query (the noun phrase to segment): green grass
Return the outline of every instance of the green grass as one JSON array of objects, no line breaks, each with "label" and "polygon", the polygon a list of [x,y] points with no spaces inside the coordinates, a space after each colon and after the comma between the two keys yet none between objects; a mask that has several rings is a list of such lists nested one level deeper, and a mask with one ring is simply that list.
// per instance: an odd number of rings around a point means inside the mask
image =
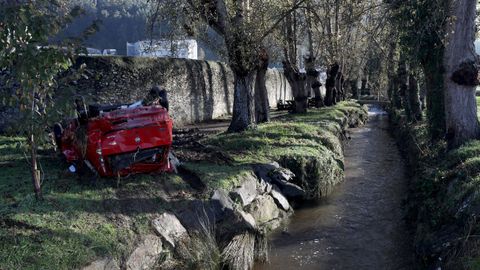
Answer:
[{"label": "green grass", "polygon": [[[447,153],[443,161],[438,163],[437,171],[433,180],[435,182],[433,196],[429,199],[430,203],[428,208],[431,212],[430,216],[433,217],[429,223],[430,230],[435,232],[440,231],[451,226],[460,226],[460,239],[466,239],[467,235],[477,235],[480,230],[480,224],[474,219],[472,222],[472,217],[478,215],[478,208],[480,204],[480,140],[475,140],[469,142],[454,150]],[[454,249],[458,248],[458,251],[454,252],[455,256],[449,259],[453,265],[463,265],[464,269],[479,269],[480,254],[477,247],[480,243],[476,237],[470,237],[468,243],[464,240],[461,242],[452,242]]]},{"label": "green grass", "polygon": [[478,96],[476,97],[477,105],[477,115],[480,119],[480,96]]},{"label": "green grass", "polygon": [[[108,179],[102,179],[94,185],[90,185],[65,174],[66,165],[61,163],[57,157],[45,150],[40,157],[40,163],[45,174],[42,187],[44,196],[44,201],[37,201],[34,196],[30,177],[29,166],[21,149],[16,147],[21,138],[0,137],[0,209],[0,269],[67,269],[78,268],[100,257],[111,256],[118,258],[128,253],[136,235],[148,229],[150,220],[146,217],[151,214],[149,207],[161,211],[165,204],[154,188],[163,188],[158,184],[172,177],[164,175],[156,176],[141,176],[125,180],[121,183],[120,188],[116,188],[116,182]],[[130,196],[134,198],[138,193],[142,195],[142,205],[130,204]],[[125,226],[118,220],[123,216],[129,222],[129,226]]]},{"label": "green grass", "polygon": [[359,118],[355,121],[364,121],[367,114],[363,107],[353,102],[343,102],[333,107],[318,109],[311,109],[307,114],[290,114],[276,121],[259,125],[255,128],[241,133],[226,133],[207,139],[205,143],[216,146],[229,154],[240,164],[249,164],[276,161],[293,171],[297,177],[297,183],[305,188],[310,198],[317,198],[327,195],[333,186],[343,179],[343,159],[342,144],[339,137],[342,130],[349,126],[349,119]]},{"label": "green grass", "polygon": [[251,163],[262,162],[270,160],[277,160],[286,155],[291,156],[315,156],[326,151],[332,152],[336,156],[341,155],[341,143],[338,137],[343,127],[347,125],[346,121],[349,115],[355,112],[363,117],[366,117],[366,113],[360,105],[352,102],[344,102],[334,107],[318,109],[311,109],[307,114],[290,114],[276,121],[259,125],[254,129],[239,133],[227,133],[216,136],[207,140],[206,143],[216,146],[230,153],[239,161],[247,163]]},{"label": "green grass", "polygon": [[[471,217],[477,216],[480,203],[480,140],[472,140],[451,151],[447,150],[446,142],[440,141],[432,143],[428,134],[426,123],[407,124],[399,112],[392,114],[393,122],[399,124],[398,132],[400,136],[402,146],[410,156],[413,167],[416,171],[416,176],[411,182],[409,197],[407,204],[409,214],[408,218],[416,228],[415,237],[415,248],[427,251],[419,255],[427,267],[438,262],[431,259],[442,256],[444,262],[459,269],[479,269],[480,255],[478,248],[480,242],[477,236],[480,231],[480,223]],[[438,247],[442,245],[442,253],[433,255],[429,253],[433,245]],[[476,101],[480,106],[480,100],[478,96]]]}]

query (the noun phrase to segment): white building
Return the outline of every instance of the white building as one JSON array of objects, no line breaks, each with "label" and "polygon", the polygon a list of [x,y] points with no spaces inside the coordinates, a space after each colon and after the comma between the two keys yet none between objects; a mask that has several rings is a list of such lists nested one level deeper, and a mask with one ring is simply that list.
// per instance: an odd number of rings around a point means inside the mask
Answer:
[{"label": "white building", "polygon": [[102,51],[99,49],[87,47],[88,48],[84,48],[86,49],[87,55],[93,56],[98,55],[102,55]]},{"label": "white building", "polygon": [[143,41],[139,41],[134,43],[127,43],[127,56],[139,56],[162,57],[173,57],[177,58],[198,59],[198,46],[196,40],[190,39],[184,40],[159,40],[151,41],[147,40]]}]

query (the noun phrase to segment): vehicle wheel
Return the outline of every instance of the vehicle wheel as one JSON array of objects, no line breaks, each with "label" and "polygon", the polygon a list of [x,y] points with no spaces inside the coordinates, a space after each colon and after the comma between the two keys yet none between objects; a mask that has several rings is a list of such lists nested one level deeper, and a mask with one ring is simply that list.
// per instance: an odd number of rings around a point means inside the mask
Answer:
[{"label": "vehicle wheel", "polygon": [[85,185],[95,185],[98,179],[98,175],[94,170],[93,172],[85,162],[80,162],[82,163],[77,164],[77,170],[76,172],[78,181],[82,184]]},{"label": "vehicle wheel", "polygon": [[163,89],[159,91],[160,103],[161,106],[167,109],[167,112],[169,109],[169,103],[167,95],[167,91]]},{"label": "vehicle wheel", "polygon": [[54,137],[54,138],[57,148],[61,150],[61,140],[63,133],[63,128],[61,124],[59,123],[55,123],[53,127]]}]

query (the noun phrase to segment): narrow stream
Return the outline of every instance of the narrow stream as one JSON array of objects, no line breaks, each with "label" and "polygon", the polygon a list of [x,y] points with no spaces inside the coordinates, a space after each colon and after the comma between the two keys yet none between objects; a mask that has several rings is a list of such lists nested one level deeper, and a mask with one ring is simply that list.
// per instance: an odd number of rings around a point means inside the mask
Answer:
[{"label": "narrow stream", "polygon": [[372,105],[369,109],[369,123],[364,127],[351,130],[351,139],[345,147],[345,181],[337,187],[334,193],[319,203],[296,210],[286,230],[272,234],[270,241],[269,264],[256,264],[255,270],[273,269],[414,269],[410,238],[402,219],[402,200],[406,191],[407,179],[404,164],[393,138],[389,135],[387,114]]}]

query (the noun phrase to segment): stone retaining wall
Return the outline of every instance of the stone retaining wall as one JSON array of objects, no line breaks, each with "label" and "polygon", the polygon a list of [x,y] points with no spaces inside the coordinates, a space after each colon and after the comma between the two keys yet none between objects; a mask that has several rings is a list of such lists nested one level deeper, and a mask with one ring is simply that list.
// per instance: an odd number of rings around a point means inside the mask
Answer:
[{"label": "stone retaining wall", "polygon": [[[57,95],[70,96],[77,94],[85,96],[89,102],[108,103],[115,103],[132,102],[143,98],[152,85],[162,85],[168,90],[170,105],[170,112],[177,126],[216,118],[231,113],[233,101],[233,75],[227,64],[218,62],[165,58],[127,57],[79,57],[75,66],[77,69],[82,63],[86,65],[85,75],[72,83],[60,86]],[[270,106],[275,107],[278,99],[291,99],[291,89],[282,72],[278,70],[269,69],[267,75],[267,84]]]}]

